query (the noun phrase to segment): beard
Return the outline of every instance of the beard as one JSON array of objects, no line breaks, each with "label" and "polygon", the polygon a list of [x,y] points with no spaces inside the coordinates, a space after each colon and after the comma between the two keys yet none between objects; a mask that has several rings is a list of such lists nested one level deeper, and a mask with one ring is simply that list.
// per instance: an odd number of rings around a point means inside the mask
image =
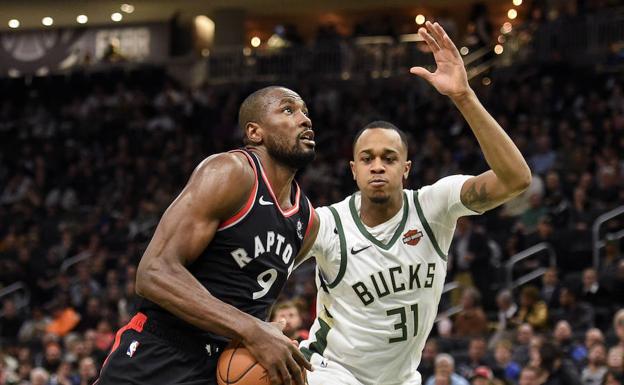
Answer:
[{"label": "beard", "polygon": [[270,156],[280,163],[290,168],[297,170],[304,167],[314,160],[315,156],[315,152],[314,149],[304,149],[298,137],[295,145],[289,148],[284,140],[275,140],[273,137],[269,136],[266,140],[265,146]]},{"label": "beard", "polygon": [[386,196],[374,196],[370,197],[370,201],[375,204],[384,204],[386,203],[390,200],[390,196],[388,195],[384,195]]}]

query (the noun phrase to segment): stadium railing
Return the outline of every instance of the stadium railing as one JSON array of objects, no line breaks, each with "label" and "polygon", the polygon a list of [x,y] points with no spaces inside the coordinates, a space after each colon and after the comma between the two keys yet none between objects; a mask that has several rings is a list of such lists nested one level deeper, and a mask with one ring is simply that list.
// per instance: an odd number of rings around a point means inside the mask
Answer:
[{"label": "stadium railing", "polygon": [[556,254],[554,249],[548,242],[543,242],[532,246],[514,255],[505,263],[506,277],[506,285],[508,289],[512,290],[542,276],[548,268],[546,267],[541,267],[514,280],[513,273],[514,268],[519,262],[543,252],[547,252],[549,259],[549,266],[552,267],[556,266]]},{"label": "stadium railing", "polygon": [[600,227],[612,219],[621,215],[624,214],[624,206],[620,206],[599,216],[594,222],[592,226],[592,243],[593,267],[598,271],[600,267],[600,250],[610,241],[615,241],[624,238],[624,228],[618,231],[605,234],[604,239],[601,239],[600,232]]}]

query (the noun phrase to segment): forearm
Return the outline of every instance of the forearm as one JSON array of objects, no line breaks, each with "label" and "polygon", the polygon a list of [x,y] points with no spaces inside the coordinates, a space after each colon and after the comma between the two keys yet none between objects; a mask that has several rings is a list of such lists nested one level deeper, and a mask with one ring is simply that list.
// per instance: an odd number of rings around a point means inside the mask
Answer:
[{"label": "forearm", "polygon": [[148,266],[137,271],[137,290],[138,294],[157,304],[181,319],[201,329],[234,339],[246,340],[258,321],[255,317],[245,313],[232,306],[225,303],[216,298],[183,266],[166,266]]},{"label": "forearm", "polygon": [[507,134],[481,104],[474,92],[470,90],[461,96],[456,96],[451,98],[468,123],[476,137],[487,163],[500,181],[511,190],[521,189],[530,183],[531,172],[522,154]]}]

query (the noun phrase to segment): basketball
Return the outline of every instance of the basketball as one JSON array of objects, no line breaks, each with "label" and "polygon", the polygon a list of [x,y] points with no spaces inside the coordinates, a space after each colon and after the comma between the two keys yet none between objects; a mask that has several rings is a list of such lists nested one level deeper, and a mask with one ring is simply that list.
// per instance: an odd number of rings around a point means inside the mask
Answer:
[{"label": "basketball", "polygon": [[270,385],[269,376],[265,369],[261,366],[247,349],[240,344],[230,345],[223,351],[218,361],[217,368],[217,381],[219,385]]}]

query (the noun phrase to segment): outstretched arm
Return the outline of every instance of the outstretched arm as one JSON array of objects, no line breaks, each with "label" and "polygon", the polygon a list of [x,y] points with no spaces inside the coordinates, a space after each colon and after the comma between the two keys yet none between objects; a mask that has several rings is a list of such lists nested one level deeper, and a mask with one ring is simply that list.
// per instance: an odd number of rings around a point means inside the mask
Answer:
[{"label": "outstretched arm", "polygon": [[441,93],[450,97],[470,126],[478,141],[488,164],[491,170],[467,180],[462,187],[461,198],[463,204],[474,211],[483,212],[494,208],[516,196],[528,188],[531,181],[531,172],[524,158],[511,139],[482,105],[468,83],[467,76],[463,61],[456,47],[439,23],[426,22],[426,27],[418,31],[433,53],[438,68],[432,73],[421,67],[412,67],[410,72],[425,79]]}]

